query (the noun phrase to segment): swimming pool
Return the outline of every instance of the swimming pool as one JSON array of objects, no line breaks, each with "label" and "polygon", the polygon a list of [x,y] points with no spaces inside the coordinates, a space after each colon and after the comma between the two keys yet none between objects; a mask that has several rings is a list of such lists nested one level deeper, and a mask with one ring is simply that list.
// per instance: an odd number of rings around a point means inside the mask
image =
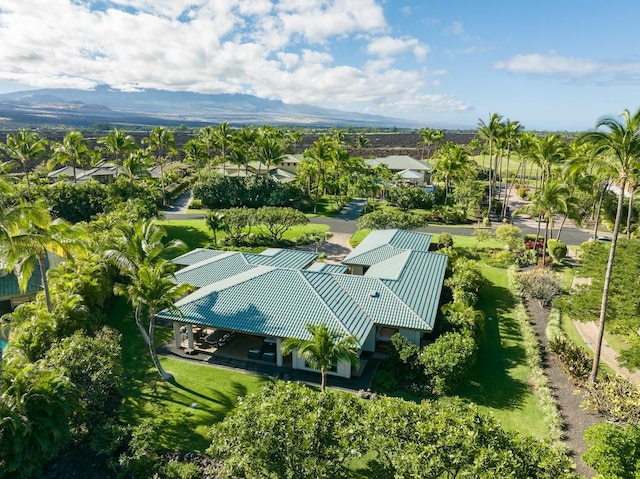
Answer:
[{"label": "swimming pool", "polygon": [[3,340],[0,340],[0,347],[3,351],[6,348],[7,342]]}]

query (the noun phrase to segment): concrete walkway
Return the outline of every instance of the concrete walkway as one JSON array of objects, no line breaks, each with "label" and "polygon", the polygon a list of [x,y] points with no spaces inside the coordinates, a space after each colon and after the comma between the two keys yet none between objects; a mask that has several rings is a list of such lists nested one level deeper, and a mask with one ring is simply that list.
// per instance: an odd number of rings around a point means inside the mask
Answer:
[{"label": "concrete walkway", "polygon": [[[617,358],[617,353],[607,343],[604,339],[601,350],[601,362],[606,364],[619,374],[625,377],[635,384],[640,386],[640,371],[631,372],[626,368],[620,365]],[[597,322],[593,321],[584,322],[580,321],[574,321],[575,326],[583,339],[590,349],[594,350],[597,344],[598,332],[598,326]]]}]

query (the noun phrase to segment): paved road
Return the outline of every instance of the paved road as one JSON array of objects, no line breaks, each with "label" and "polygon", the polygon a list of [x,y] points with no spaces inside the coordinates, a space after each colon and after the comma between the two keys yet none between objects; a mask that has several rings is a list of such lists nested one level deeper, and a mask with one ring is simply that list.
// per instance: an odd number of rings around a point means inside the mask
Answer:
[{"label": "paved road", "polygon": [[366,199],[357,198],[351,200],[342,210],[339,214],[334,217],[319,217],[311,218],[310,222],[313,224],[324,224],[329,225],[331,232],[336,233],[353,234],[358,228],[358,220],[366,203]]}]

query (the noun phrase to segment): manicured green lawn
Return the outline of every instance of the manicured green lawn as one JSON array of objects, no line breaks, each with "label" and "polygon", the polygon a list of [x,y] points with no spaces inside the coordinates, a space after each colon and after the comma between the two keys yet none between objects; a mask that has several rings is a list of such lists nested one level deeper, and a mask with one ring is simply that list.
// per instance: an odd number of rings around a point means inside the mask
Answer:
[{"label": "manicured green lawn", "polygon": [[[183,451],[203,451],[210,443],[208,432],[212,424],[223,419],[234,407],[239,396],[256,392],[270,380],[263,377],[167,357],[161,357],[162,366],[175,376],[175,383],[163,382],[154,367],[147,348],[134,322],[132,310],[121,298],[116,305],[110,319],[110,324],[122,333],[123,362],[125,370],[124,402],[120,412],[120,419],[127,424],[135,425],[147,418],[166,418],[169,423],[163,427],[155,438],[158,442],[153,446],[163,449]],[[156,345],[172,338],[172,331],[161,327],[156,336]]]},{"label": "manicured green lawn", "polygon": [[477,307],[485,313],[486,321],[484,336],[480,344],[477,363],[470,373],[470,379],[464,384],[458,387],[456,393],[461,397],[476,403],[481,409],[494,415],[506,429],[517,431],[540,438],[546,438],[546,424],[540,419],[544,417],[529,386],[530,369],[526,364],[525,352],[521,332],[513,313],[516,304],[508,288],[506,270],[482,265],[482,272],[490,282],[480,291],[480,300]]},{"label": "manicured green lawn", "polygon": [[[168,240],[179,239],[185,242],[190,249],[201,247],[210,247],[213,243],[213,235],[210,229],[207,227],[204,219],[188,219],[184,220],[158,220],[156,223],[166,228]],[[307,233],[313,233],[326,232],[330,229],[328,225],[310,224],[291,227],[284,235],[282,239],[292,241]],[[227,235],[223,232],[219,231],[217,235],[218,242]],[[254,227],[251,231],[259,232],[259,227]]]}]

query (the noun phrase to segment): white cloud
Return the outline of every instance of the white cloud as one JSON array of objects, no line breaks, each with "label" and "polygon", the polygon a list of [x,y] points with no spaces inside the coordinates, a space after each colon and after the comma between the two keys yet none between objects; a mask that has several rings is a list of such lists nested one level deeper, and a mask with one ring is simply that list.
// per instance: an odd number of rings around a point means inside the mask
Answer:
[{"label": "white cloud", "polygon": [[[394,56],[409,53],[418,61],[426,60],[430,47],[414,38],[386,36],[388,29],[381,4],[375,0],[161,0],[119,0],[97,3],[91,0],[4,0],[0,14],[0,78],[39,87],[90,88],[101,83],[124,89],[151,88],[194,91],[205,93],[248,93],[289,102],[339,106],[345,104],[409,105],[412,98],[423,98],[417,108],[443,107],[460,108],[453,97],[425,94],[434,85],[428,82],[438,71],[428,74],[421,67],[393,68]],[[368,53],[357,58],[357,64],[339,60],[332,47],[341,42],[353,42],[349,47],[366,49]]]},{"label": "white cloud", "polygon": [[391,57],[402,54],[407,51],[412,51],[414,54],[417,60],[422,61],[425,59],[429,51],[429,46],[421,43],[416,38],[396,38],[387,36],[372,39],[367,47],[367,51],[369,54],[376,55],[380,57]]},{"label": "white cloud", "polygon": [[516,55],[507,60],[494,63],[494,68],[508,71],[512,73],[542,75],[561,75],[574,77],[594,74],[602,70],[602,66],[591,60],[565,57],[554,53],[546,54],[539,54]]}]

